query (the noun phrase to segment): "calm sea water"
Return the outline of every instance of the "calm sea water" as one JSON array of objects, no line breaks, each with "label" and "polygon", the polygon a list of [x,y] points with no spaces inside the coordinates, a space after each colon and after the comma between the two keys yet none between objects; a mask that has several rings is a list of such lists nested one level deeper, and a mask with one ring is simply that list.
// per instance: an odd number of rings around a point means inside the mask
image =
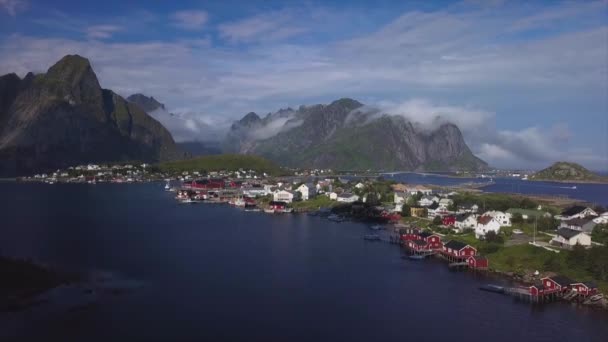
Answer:
[{"label": "calm sea water", "polygon": [[[515,193],[541,195],[545,195],[577,199],[604,206],[608,206],[608,184],[591,184],[526,181],[514,178],[493,178],[494,184],[484,187],[483,191],[506,193]],[[475,183],[485,183],[489,182],[489,178],[455,178],[429,174],[407,173],[403,173],[392,176],[385,176],[401,182],[416,184],[428,184],[448,186],[474,182]]]},{"label": "calm sea water", "polygon": [[227,206],[209,205],[179,205],[162,188],[163,184],[123,185],[55,185],[0,183],[0,204],[2,221],[0,248],[4,254],[33,257],[68,269],[108,271],[142,283],[143,287],[130,294],[106,298],[89,309],[43,316],[26,313],[0,316],[0,341],[29,339],[75,341],[180,340],[317,341],[443,341],[457,338],[464,341],[604,341],[608,333],[608,314],[559,303],[537,306],[514,301],[509,297],[478,291],[480,285],[496,281],[464,272],[450,272],[444,263],[436,261],[415,262],[401,259],[398,246],[381,243],[366,243],[361,237],[369,231],[366,225],[352,222],[334,223],[319,218],[302,215],[275,216],[245,212]]}]

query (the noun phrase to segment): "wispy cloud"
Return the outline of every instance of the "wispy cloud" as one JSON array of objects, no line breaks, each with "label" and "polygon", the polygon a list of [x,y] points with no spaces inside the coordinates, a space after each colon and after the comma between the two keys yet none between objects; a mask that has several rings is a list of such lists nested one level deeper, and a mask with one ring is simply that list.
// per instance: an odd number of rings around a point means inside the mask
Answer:
[{"label": "wispy cloud", "polygon": [[208,14],[206,11],[198,10],[184,10],[176,12],[171,15],[171,19],[174,26],[187,30],[197,30],[202,29],[208,20]]},{"label": "wispy cloud", "polygon": [[86,34],[89,39],[104,39],[111,38],[114,33],[118,32],[123,30],[123,27],[116,25],[94,25],[96,26],[91,26],[86,29]]},{"label": "wispy cloud", "polygon": [[251,42],[265,41],[265,42],[282,40],[308,31],[307,27],[302,26],[295,16],[294,12],[286,10],[281,10],[257,15],[237,21],[222,24],[218,27],[221,37],[235,43],[240,42],[250,43]]},{"label": "wispy cloud", "polygon": [[25,0],[0,0],[0,8],[4,9],[10,16],[16,16],[18,12],[25,11],[28,7],[28,2]]}]

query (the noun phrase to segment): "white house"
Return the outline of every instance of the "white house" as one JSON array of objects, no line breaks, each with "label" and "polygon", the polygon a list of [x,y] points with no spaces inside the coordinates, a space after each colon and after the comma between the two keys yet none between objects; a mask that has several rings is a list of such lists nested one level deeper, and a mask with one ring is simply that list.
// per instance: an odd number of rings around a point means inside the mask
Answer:
[{"label": "white house", "polygon": [[344,193],[337,196],[337,201],[339,202],[352,203],[357,201],[358,199],[359,201],[359,196],[349,193]]},{"label": "white house", "polygon": [[483,214],[483,216],[489,216],[495,219],[500,225],[501,226],[510,227],[511,225],[511,214],[500,211],[488,211]]},{"label": "white house", "polygon": [[289,191],[283,190],[278,190],[273,193],[273,199],[274,201],[278,201],[290,203],[293,201],[294,197],[294,193]]},{"label": "white house", "polygon": [[598,217],[592,220],[597,224],[608,224],[608,212],[604,212]]},{"label": "white house", "polygon": [[445,209],[446,209],[451,205],[453,204],[453,200],[448,198],[443,198],[439,200],[439,206]]},{"label": "white house", "polygon": [[456,220],[454,226],[456,228],[461,231],[463,231],[466,229],[475,229],[477,225],[477,219],[476,215],[467,213],[463,214],[461,214],[456,216]]},{"label": "white house", "polygon": [[551,241],[552,244],[564,247],[572,247],[578,244],[582,246],[591,246],[591,237],[587,233],[567,228],[561,228],[557,230],[557,234]]},{"label": "white house", "polygon": [[499,233],[501,225],[494,217],[488,216],[482,216],[477,219],[477,224],[475,228],[475,235],[477,239],[483,238],[488,232],[493,231],[497,234]]},{"label": "white house", "polygon": [[408,193],[404,192],[403,192],[398,191],[394,192],[394,203],[397,204],[402,204],[406,202],[408,197],[410,196]]},{"label": "white house", "polygon": [[477,204],[471,203],[463,203],[458,205],[458,212],[461,213],[477,213],[479,208]]},{"label": "white house", "polygon": [[330,200],[337,200],[338,198],[338,194],[335,192],[329,192],[325,194],[329,197]]},{"label": "white house", "polygon": [[360,189],[364,188],[366,186],[362,183],[360,182],[356,184],[355,187],[355,188]]},{"label": "white house", "polygon": [[301,199],[305,201],[308,200],[313,197],[316,193],[316,189],[314,185],[310,184],[302,184],[295,190],[298,191],[302,194]]},{"label": "white house", "polygon": [[598,216],[596,212],[592,209],[588,207],[580,206],[575,206],[565,209],[561,214],[555,217],[561,220],[570,220],[576,218],[585,218],[591,216]]},{"label": "white house", "polygon": [[423,197],[418,201],[419,206],[427,207],[433,204],[434,203],[439,201],[439,198],[436,196],[432,196],[428,195]]}]

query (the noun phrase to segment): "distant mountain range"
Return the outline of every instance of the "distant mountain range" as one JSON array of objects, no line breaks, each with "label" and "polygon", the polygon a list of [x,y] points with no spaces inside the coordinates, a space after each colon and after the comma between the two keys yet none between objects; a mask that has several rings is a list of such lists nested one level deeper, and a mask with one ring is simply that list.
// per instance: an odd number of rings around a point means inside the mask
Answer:
[{"label": "distant mountain range", "polygon": [[549,167],[535,173],[529,179],[536,180],[563,181],[603,182],[608,182],[608,177],[598,175],[592,172],[580,165],[575,163],[561,161],[555,163]]},{"label": "distant mountain range", "polygon": [[289,108],[268,114],[263,118],[252,112],[233,124],[224,143],[224,150],[228,152],[260,155],[283,165],[298,167],[306,167],[361,170],[369,169],[378,170],[483,170],[488,167],[486,163],[474,155],[466,144],[458,127],[449,123],[443,123],[431,128],[422,127],[399,116],[386,115],[376,110],[372,110],[355,100],[346,98],[335,101],[328,105],[301,106],[296,110]]},{"label": "distant mountain range", "polygon": [[77,55],[67,55],[49,69],[47,73],[35,75],[30,72],[22,79],[15,74],[0,76],[0,176],[21,175],[46,170],[51,170],[80,163],[103,162],[133,160],[153,162],[174,159],[182,156],[168,130],[138,106],[127,101],[110,90],[101,88],[95,73],[87,59]]}]

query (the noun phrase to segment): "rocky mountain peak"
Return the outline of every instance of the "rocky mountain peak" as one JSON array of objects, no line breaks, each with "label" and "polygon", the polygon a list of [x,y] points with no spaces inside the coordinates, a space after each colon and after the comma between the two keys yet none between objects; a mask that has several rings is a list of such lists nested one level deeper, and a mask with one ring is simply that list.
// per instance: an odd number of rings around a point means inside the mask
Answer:
[{"label": "rocky mountain peak", "polygon": [[102,102],[101,87],[88,59],[77,55],[68,55],[49,68],[46,74],[36,78],[35,82],[40,86],[49,90],[50,94],[63,99],[73,104],[98,104]]},{"label": "rocky mountain peak", "polygon": [[159,102],[153,97],[147,97],[146,95],[139,93],[130,95],[126,100],[135,104],[143,110],[148,113],[152,112],[160,108],[164,110],[166,109],[164,104]]}]

